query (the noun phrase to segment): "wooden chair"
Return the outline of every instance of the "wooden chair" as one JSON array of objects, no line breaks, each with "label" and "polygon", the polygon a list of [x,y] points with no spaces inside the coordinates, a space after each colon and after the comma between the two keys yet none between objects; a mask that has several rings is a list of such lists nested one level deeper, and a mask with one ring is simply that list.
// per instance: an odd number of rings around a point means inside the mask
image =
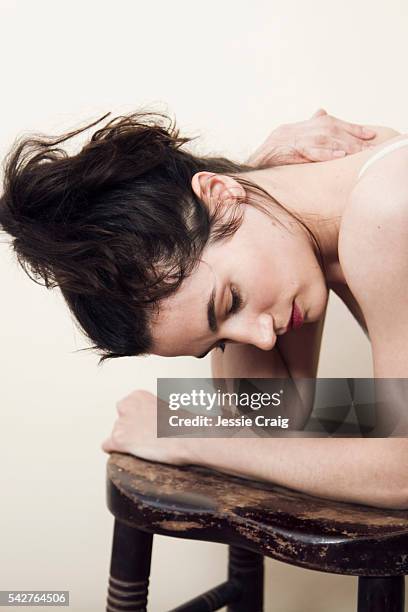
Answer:
[{"label": "wooden chair", "polygon": [[185,466],[181,467],[146,461],[124,454],[111,454],[107,468],[107,494],[108,506],[115,519],[107,608],[108,612],[146,612],[153,534],[225,543],[229,546],[228,580],[177,608],[173,612],[206,612],[219,609],[227,604],[229,612],[261,612],[263,608],[263,557],[267,556],[303,568],[358,577],[358,612],[404,612],[404,577],[408,572],[408,511],[377,509],[361,505],[336,502],[313,497],[277,486],[249,480],[198,467]]}]

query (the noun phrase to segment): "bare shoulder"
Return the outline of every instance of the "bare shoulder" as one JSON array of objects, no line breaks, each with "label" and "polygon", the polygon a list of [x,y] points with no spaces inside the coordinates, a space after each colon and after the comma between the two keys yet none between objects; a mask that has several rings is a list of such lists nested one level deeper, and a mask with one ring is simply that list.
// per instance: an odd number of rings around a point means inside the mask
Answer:
[{"label": "bare shoulder", "polygon": [[[376,161],[354,188],[343,216],[340,229],[338,251],[340,263],[348,285],[363,311],[372,345],[375,376],[408,376],[408,311],[407,306],[408,296],[408,147],[404,147]],[[397,345],[402,347],[401,340],[405,333],[405,351],[403,367],[401,363],[402,354],[398,356]]]},{"label": "bare shoulder", "polygon": [[[384,130],[377,135],[378,140],[373,141],[374,147],[367,161],[374,157],[374,158],[384,150],[385,152],[384,156],[376,159],[373,164],[368,166],[361,179],[357,180],[350,197],[357,198],[361,191],[362,197],[370,197],[370,190],[375,191],[379,188],[383,190],[382,196],[387,196],[388,189],[393,199],[396,195],[405,196],[408,192],[408,175],[407,171],[408,157],[407,133],[390,135],[388,127],[384,134]],[[398,146],[399,141],[403,141],[403,146]],[[390,146],[391,150],[387,150]]]},{"label": "bare shoulder", "polygon": [[[382,158],[376,160],[355,185],[350,195],[342,217],[339,233],[339,252],[340,262],[349,274],[357,274],[360,280],[363,273],[367,273],[371,267],[378,270],[378,257],[388,255],[392,257],[404,252],[408,247],[407,236],[408,214],[408,145],[388,153]],[[408,138],[408,134],[390,140],[395,143],[403,137]]]},{"label": "bare shoulder", "polygon": [[[341,252],[344,265],[348,267],[352,266],[354,270],[357,259],[357,253],[361,256],[363,250],[369,247],[376,248],[370,252],[371,257],[364,264],[368,266],[374,262],[373,257],[382,247],[388,251],[390,244],[395,248],[403,248],[407,245],[406,240],[406,225],[408,221],[408,146],[404,146],[389,152],[367,168],[361,179],[357,181],[352,190],[341,221],[339,236],[339,256]],[[401,134],[394,138],[390,139],[389,143],[396,143],[400,140],[408,138],[408,134]],[[361,269],[362,261],[357,268]]]}]

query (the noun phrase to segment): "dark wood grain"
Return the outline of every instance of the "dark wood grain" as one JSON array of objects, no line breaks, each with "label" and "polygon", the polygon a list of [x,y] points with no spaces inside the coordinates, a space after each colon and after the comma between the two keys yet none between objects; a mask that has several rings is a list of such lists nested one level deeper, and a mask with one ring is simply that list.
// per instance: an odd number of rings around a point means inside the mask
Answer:
[{"label": "dark wood grain", "polygon": [[267,483],[262,483],[217,472],[200,467],[186,466],[181,467],[142,460],[126,454],[112,454],[108,462],[107,494],[108,506],[117,519],[143,531],[185,538],[220,542],[246,549],[294,565],[326,572],[359,576],[400,576],[408,574],[408,511],[381,509],[355,504],[337,502],[310,496]]}]

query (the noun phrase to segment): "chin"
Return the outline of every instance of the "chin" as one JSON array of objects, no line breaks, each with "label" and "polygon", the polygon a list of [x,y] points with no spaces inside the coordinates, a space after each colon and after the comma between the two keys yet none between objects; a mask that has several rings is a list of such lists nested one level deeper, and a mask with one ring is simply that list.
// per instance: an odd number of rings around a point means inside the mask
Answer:
[{"label": "chin", "polygon": [[324,292],[324,293],[321,297],[321,304],[320,302],[318,313],[314,320],[319,321],[317,320],[321,320],[325,316],[328,304],[329,298],[329,290],[328,290]]},{"label": "chin", "polygon": [[324,289],[326,290],[319,292],[319,295],[314,300],[310,302],[305,304],[304,309],[304,323],[309,323],[316,322],[324,318],[326,313],[330,293],[328,289]]}]

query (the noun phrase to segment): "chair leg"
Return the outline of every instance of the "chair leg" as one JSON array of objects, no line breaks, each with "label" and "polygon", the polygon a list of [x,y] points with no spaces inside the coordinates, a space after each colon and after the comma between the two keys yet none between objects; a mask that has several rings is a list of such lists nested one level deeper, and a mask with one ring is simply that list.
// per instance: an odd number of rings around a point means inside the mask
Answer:
[{"label": "chair leg", "polygon": [[358,612],[404,612],[404,593],[405,587],[404,576],[395,576],[391,577],[359,577],[358,582]]},{"label": "chair leg", "polygon": [[263,606],[264,565],[264,555],[234,546],[229,546],[228,579],[237,582],[241,589],[241,596],[237,601],[229,605],[227,609],[228,612],[263,612]]},{"label": "chair leg", "polygon": [[153,534],[142,531],[115,520],[111,560],[109,585],[108,592],[106,612],[113,612],[124,609],[128,612],[146,612],[152,548]]}]

